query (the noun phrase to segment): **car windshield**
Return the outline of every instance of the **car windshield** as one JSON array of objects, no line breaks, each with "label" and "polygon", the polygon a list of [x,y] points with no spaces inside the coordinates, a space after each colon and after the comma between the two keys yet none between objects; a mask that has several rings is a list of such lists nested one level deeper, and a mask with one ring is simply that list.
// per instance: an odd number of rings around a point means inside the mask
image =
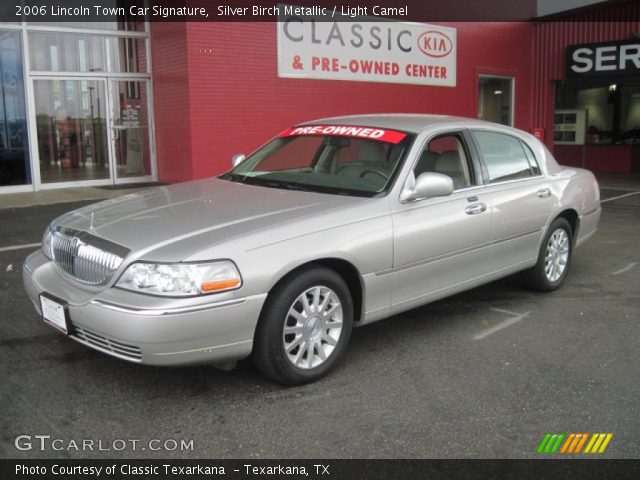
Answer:
[{"label": "car windshield", "polygon": [[316,192],[371,197],[384,194],[391,185],[414,139],[414,135],[403,132],[377,128],[330,125],[317,125],[292,128],[262,147],[229,172],[219,177],[226,180],[275,188],[312,191]]}]

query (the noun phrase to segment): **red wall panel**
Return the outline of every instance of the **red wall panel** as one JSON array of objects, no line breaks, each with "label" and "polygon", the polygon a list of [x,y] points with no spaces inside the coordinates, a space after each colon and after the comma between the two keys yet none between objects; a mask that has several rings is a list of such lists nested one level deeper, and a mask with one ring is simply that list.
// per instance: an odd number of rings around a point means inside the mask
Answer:
[{"label": "red wall panel", "polygon": [[158,177],[160,181],[174,182],[193,178],[193,171],[191,119],[188,58],[187,29],[185,23],[151,22],[152,77],[154,96],[154,108]]},{"label": "red wall panel", "polygon": [[[238,152],[249,152],[278,132],[298,122],[320,117],[346,114],[392,112],[451,114],[472,117],[477,115],[478,74],[484,73],[515,76],[515,126],[527,130],[531,128],[531,24],[526,22],[497,23],[445,23],[457,28],[457,84],[456,88],[342,81],[277,78],[276,24],[243,22],[233,23],[202,23],[186,24],[188,71],[188,94],[191,137],[173,136],[175,142],[190,142],[194,178],[215,175],[229,169],[231,156]],[[174,170],[162,168],[159,180],[171,180],[175,177],[163,174]],[[158,162],[173,164],[159,149]],[[163,108],[164,99],[158,97],[156,87],[156,104]],[[154,57],[154,73],[158,63]],[[152,44],[157,42],[152,32]],[[164,55],[163,50],[157,49],[159,55]]]}]

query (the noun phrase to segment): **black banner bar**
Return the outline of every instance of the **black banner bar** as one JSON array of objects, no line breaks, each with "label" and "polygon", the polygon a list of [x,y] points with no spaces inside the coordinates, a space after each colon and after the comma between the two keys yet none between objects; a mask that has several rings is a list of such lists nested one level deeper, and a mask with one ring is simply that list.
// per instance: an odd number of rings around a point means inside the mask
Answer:
[{"label": "black banner bar", "polygon": [[328,0],[174,0],[103,0],[90,2],[83,0],[1,0],[0,5],[0,22],[77,22],[121,23],[149,21],[190,22],[263,22],[276,21],[284,16],[314,17],[316,21],[353,21],[353,16],[406,21],[527,21],[536,16],[535,3],[528,2],[523,4],[509,0],[487,0],[494,8],[470,7],[469,2],[427,2],[416,0],[401,2],[393,0],[381,0],[373,3],[363,0],[342,1]]},{"label": "black banner bar", "polygon": [[0,460],[0,477],[4,480],[47,480],[120,479],[127,480],[150,479],[202,479],[221,478],[233,480],[270,478],[346,480],[427,479],[431,480],[448,479],[511,479],[518,480],[537,479],[615,479],[620,480],[640,478],[640,460],[575,459],[565,460],[542,459],[538,460],[308,460],[248,460]]}]

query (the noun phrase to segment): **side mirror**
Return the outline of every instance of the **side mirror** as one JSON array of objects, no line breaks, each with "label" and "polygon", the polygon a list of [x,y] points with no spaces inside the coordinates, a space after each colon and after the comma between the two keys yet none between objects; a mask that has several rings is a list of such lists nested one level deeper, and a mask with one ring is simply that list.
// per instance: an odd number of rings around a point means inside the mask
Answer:
[{"label": "side mirror", "polygon": [[451,195],[454,189],[452,178],[443,174],[431,172],[421,173],[415,181],[415,183],[412,188],[406,188],[401,197],[401,200],[406,202],[422,198],[427,198],[445,196]]},{"label": "side mirror", "polygon": [[232,167],[235,167],[245,160],[246,156],[244,154],[240,153],[233,155],[232,160],[231,158]]}]

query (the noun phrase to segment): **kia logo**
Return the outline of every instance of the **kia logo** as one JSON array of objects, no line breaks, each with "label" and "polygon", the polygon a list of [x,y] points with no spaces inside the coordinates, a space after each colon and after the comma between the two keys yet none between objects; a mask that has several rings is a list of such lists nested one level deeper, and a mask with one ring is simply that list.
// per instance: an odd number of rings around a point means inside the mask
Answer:
[{"label": "kia logo", "polygon": [[418,37],[418,47],[425,55],[436,58],[441,58],[450,54],[453,48],[453,44],[450,38],[442,32],[431,30],[423,33]]}]

